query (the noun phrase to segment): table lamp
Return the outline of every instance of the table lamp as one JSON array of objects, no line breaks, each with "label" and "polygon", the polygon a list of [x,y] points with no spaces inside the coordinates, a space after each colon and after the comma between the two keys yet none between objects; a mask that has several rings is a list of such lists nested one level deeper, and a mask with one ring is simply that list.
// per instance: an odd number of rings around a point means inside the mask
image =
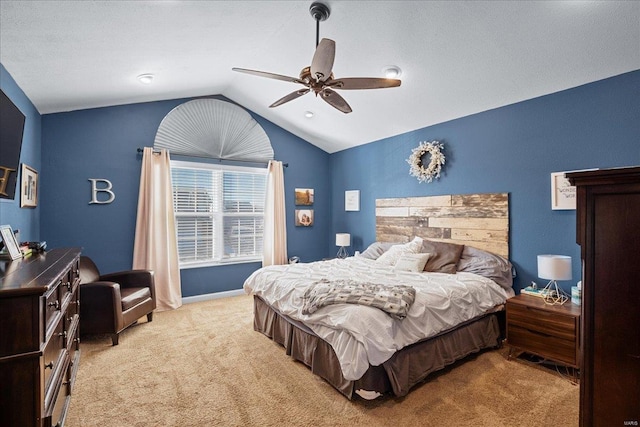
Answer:
[{"label": "table lamp", "polygon": [[549,282],[541,292],[544,297],[545,303],[550,304],[563,304],[571,297],[557,285],[557,280],[571,280],[572,276],[571,257],[562,255],[537,255],[537,262],[538,277],[551,280]]},{"label": "table lamp", "polygon": [[348,253],[346,249],[346,247],[350,246],[350,234],[348,233],[337,233],[336,236],[336,246],[340,246],[340,248],[338,252],[337,253],[337,257],[342,259],[348,257]]}]

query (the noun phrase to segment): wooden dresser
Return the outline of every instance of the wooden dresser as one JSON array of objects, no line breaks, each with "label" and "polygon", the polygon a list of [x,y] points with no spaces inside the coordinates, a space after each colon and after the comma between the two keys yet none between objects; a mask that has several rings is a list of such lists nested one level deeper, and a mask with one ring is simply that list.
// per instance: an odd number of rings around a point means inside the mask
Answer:
[{"label": "wooden dresser", "polygon": [[69,404],[80,357],[79,338],[79,248],[61,248],[38,254],[32,254],[22,259],[11,261],[0,260],[0,426],[41,426],[46,427],[63,425]]},{"label": "wooden dresser", "polygon": [[580,390],[580,426],[609,426],[640,425],[640,167],[567,173],[568,180],[577,187],[577,241],[581,248],[581,257],[583,262],[582,307],[583,354]]}]

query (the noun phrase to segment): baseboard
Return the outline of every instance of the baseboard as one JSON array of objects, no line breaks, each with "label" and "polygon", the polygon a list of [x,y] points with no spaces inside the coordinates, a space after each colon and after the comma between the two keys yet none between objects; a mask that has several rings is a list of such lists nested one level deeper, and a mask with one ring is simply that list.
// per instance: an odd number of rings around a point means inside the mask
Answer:
[{"label": "baseboard", "polygon": [[244,295],[246,294],[242,288],[237,290],[225,291],[221,292],[199,295],[188,297],[182,297],[182,303],[185,304],[193,303],[210,300],[235,296]]}]

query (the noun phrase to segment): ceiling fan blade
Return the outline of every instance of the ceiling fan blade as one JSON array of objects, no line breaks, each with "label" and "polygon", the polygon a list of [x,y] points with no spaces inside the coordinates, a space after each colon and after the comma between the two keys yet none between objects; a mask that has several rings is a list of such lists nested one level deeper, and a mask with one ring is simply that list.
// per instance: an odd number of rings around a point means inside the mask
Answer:
[{"label": "ceiling fan blade", "polygon": [[296,83],[305,84],[306,86],[306,83],[302,81],[298,78],[266,72],[234,67],[232,70],[238,72],[244,73],[252,75],[274,79],[284,81]]},{"label": "ceiling fan blade", "polygon": [[386,88],[397,87],[401,85],[401,80],[397,79],[375,78],[343,78],[339,79],[335,79],[325,82],[325,85],[330,87],[333,89],[348,90],[371,89]]},{"label": "ceiling fan blade", "polygon": [[352,110],[348,103],[337,93],[329,88],[324,88],[320,93],[321,98],[329,104],[340,111],[346,114],[352,112]]},{"label": "ceiling fan blade", "polygon": [[297,91],[293,92],[278,100],[269,106],[271,108],[279,106],[285,103],[293,100],[309,92],[311,90],[308,88],[304,88],[306,89],[301,89]]},{"label": "ceiling fan blade", "polygon": [[311,65],[311,76],[317,81],[325,81],[330,78],[335,57],[335,41],[329,39],[323,38],[318,45],[314,54]]}]

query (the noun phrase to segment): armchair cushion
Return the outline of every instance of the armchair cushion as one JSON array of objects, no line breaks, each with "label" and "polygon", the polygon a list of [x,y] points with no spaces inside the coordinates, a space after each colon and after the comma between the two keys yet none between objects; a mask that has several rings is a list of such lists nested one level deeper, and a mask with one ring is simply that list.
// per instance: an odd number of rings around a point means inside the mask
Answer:
[{"label": "armchair cushion", "polygon": [[151,299],[151,293],[149,287],[137,288],[125,288],[121,287],[120,291],[121,295],[121,299],[122,311],[126,311],[147,300]]}]

